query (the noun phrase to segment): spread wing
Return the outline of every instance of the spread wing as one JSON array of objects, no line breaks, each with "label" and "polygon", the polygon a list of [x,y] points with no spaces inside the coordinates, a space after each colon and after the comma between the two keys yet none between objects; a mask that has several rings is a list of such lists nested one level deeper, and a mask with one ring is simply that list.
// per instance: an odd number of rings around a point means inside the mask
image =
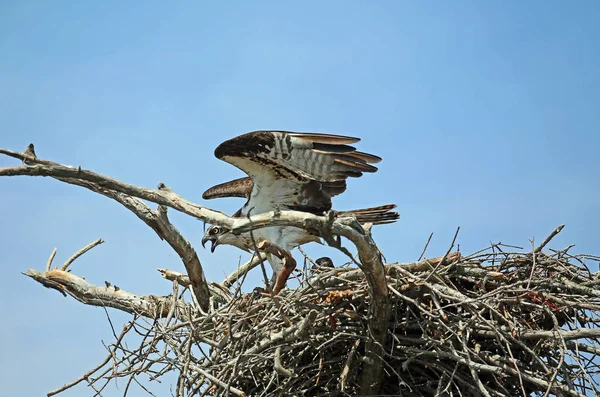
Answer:
[{"label": "spread wing", "polygon": [[[378,169],[370,164],[382,161],[378,156],[356,151],[350,144],[358,142],[358,138],[336,135],[279,131],[256,131],[233,138],[220,144],[215,151],[215,156],[239,168],[247,173],[252,183],[250,199],[257,212],[261,212],[273,209],[274,205],[312,212],[322,212],[331,209],[331,197],[341,193],[346,189],[346,178],[351,177],[360,177],[363,172],[374,172]],[[248,197],[247,178],[242,178],[245,182],[244,189],[239,188],[242,184],[238,180],[215,186],[207,191],[202,197],[208,198],[234,196],[239,197]]]}]

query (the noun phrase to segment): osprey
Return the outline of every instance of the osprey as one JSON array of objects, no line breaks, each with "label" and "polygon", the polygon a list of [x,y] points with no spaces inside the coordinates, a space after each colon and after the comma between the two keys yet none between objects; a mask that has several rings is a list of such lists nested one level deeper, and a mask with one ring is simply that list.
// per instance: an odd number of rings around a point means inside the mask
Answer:
[{"label": "osprey", "polygon": [[[278,131],[255,131],[235,137],[220,144],[215,150],[215,156],[235,166],[245,172],[249,176],[211,187],[203,193],[203,198],[238,197],[247,198],[246,203],[232,216],[243,217],[278,210],[296,210],[322,215],[332,208],[331,198],[345,191],[347,177],[360,177],[363,172],[374,172],[378,169],[371,164],[381,161],[380,157],[357,151],[350,144],[358,142],[358,138],[337,135]],[[265,239],[288,251],[307,242],[320,242],[320,238],[304,229],[290,226],[273,226],[252,231],[256,244]],[[211,253],[219,245],[226,244],[235,246],[248,252],[255,248],[250,233],[235,235],[225,228],[213,224],[206,232],[202,240],[202,246],[211,241]],[[337,216],[354,215],[360,223],[386,224],[396,221],[399,217],[398,213],[391,211],[396,205],[387,205],[378,207],[342,212],[337,212]],[[267,254],[267,258],[273,269],[275,278],[283,266],[282,261],[273,255]]]}]

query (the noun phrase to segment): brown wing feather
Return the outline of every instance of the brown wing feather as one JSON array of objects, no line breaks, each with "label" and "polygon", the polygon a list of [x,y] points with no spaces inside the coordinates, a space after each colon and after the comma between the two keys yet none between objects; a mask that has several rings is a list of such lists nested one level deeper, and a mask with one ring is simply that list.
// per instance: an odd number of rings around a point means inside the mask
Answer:
[{"label": "brown wing feather", "polygon": [[392,210],[396,207],[395,203],[381,206],[354,210],[337,212],[338,216],[346,216],[353,215],[361,223],[386,224],[395,222],[400,217],[398,213]]},{"label": "brown wing feather", "polygon": [[331,197],[344,192],[346,188],[346,178],[351,177],[360,177],[363,172],[374,172],[378,169],[370,164],[381,161],[380,157],[357,151],[350,144],[358,142],[358,138],[336,135],[279,131],[254,131],[225,141],[215,149],[215,156],[239,168],[248,174],[254,185],[254,192],[261,198],[256,197],[257,203],[265,203],[265,199],[278,206],[285,206],[315,213],[331,209]]},{"label": "brown wing feather", "polygon": [[321,184],[322,190],[324,191],[331,197],[337,196],[345,191],[347,186],[345,180],[339,180],[341,181],[325,182],[320,182]]},{"label": "brown wing feather", "polygon": [[360,138],[351,137],[339,135],[318,133],[297,132],[277,131],[280,132],[284,132],[294,137],[316,143],[336,145],[349,144],[359,142]]},{"label": "brown wing feather", "polygon": [[234,165],[247,173],[252,177],[265,171],[267,167],[274,173],[276,168],[282,176],[308,179],[319,181],[334,181],[361,176],[363,172],[375,172],[377,168],[369,164],[379,162],[381,158],[366,153],[358,152],[347,143],[359,142],[358,138],[334,135],[309,133],[301,133],[281,131],[255,131],[231,139],[220,144],[215,151],[215,156]]},{"label": "brown wing feather", "polygon": [[207,200],[210,199],[228,197],[236,197],[249,198],[253,185],[252,181],[250,177],[244,177],[220,184],[214,186],[208,189],[203,193],[202,198]]}]

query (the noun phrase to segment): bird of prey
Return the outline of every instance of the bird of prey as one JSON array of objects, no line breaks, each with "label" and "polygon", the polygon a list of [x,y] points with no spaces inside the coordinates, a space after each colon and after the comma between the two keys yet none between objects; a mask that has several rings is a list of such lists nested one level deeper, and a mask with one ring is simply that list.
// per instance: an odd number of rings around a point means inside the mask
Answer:
[{"label": "bird of prey", "polygon": [[[357,151],[350,144],[358,142],[358,138],[337,135],[280,131],[254,131],[223,142],[215,150],[215,156],[235,166],[245,172],[248,176],[211,187],[203,193],[203,198],[239,197],[246,198],[246,203],[232,216],[241,217],[279,210],[296,210],[322,215],[332,209],[331,198],[345,191],[347,177],[359,177],[365,172],[374,172],[378,169],[371,164],[381,162],[381,157]],[[254,251],[255,244],[262,240],[268,241],[287,251],[309,242],[321,242],[319,237],[304,229],[288,226],[272,226],[253,231],[254,243],[249,233],[235,234],[223,227],[211,225],[202,239],[202,246],[211,241],[211,253],[219,245],[226,244],[235,246],[246,251]],[[378,224],[392,223],[399,218],[398,213],[391,211],[396,205],[387,205],[378,207],[342,212],[336,212],[338,216],[355,216],[359,222]],[[281,260],[273,255],[266,254],[276,276],[283,267]]]}]

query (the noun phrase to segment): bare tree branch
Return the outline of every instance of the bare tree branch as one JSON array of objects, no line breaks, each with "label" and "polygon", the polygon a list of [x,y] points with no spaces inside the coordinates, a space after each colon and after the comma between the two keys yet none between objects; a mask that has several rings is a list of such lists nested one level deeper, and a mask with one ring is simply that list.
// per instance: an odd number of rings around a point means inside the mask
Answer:
[{"label": "bare tree branch", "polygon": [[[337,388],[343,394],[432,395],[529,395],[534,393],[579,396],[599,393],[600,296],[597,275],[584,262],[600,258],[592,255],[573,255],[566,249],[548,254],[541,251],[562,228],[557,228],[540,246],[524,253],[521,248],[498,243],[465,257],[451,248],[441,257],[408,263],[384,264],[384,258],[372,238],[369,224],[361,225],[353,217],[320,216],[294,211],[277,211],[244,218],[233,218],[183,199],[161,183],[156,190],[133,186],[100,174],[39,159],[32,144],[22,154],[0,149],[0,153],[19,159],[26,165],[0,169],[0,176],[28,175],[47,176],[100,193],[126,207],[171,245],[186,267],[187,275],[166,269],[159,269],[163,277],[173,283],[173,294],[165,297],[136,295],[109,284],[100,288],[67,271],[72,261],[100,240],[74,254],[60,269],[50,269],[57,249],[48,260],[44,273],[29,269],[25,274],[48,287],[90,305],[115,308],[136,315],[129,328],[108,347],[109,355],[98,367],[51,393],[57,393],[84,381],[99,395],[112,379],[126,378],[125,395],[133,383],[154,396],[140,376],[156,380],[174,370],[177,374],[176,397],[203,395],[324,395]],[[349,256],[359,269],[343,267],[309,269],[299,276],[301,287],[294,290],[280,289],[279,294],[241,293],[241,285],[233,286],[259,259],[243,265],[220,284],[206,282],[196,251],[168,220],[167,207],[242,234],[263,227],[288,225],[309,230]],[[127,331],[142,337],[135,347],[122,341]],[[357,248],[359,261],[340,243],[344,236]],[[281,257],[293,260],[289,251],[279,253]],[[154,211],[143,200],[159,204]],[[186,303],[189,288],[194,304]],[[290,265],[280,282],[289,277]]]},{"label": "bare tree branch", "polygon": [[[2,149],[0,152],[27,162],[28,166],[0,168],[0,176],[29,175],[36,175],[49,176],[66,183],[78,185],[111,198],[126,207],[155,231],[161,239],[165,239],[182,259],[192,283],[193,297],[198,307],[205,312],[208,310],[209,298],[209,291],[199,259],[194,249],[189,243],[168,220],[165,207],[159,208],[158,212],[151,209],[143,202],[135,197],[144,198],[150,197],[150,201],[161,202],[152,199],[152,197],[166,195],[177,198],[164,184],[160,184],[157,191],[133,186],[94,172],[68,166]],[[68,260],[63,267],[68,266],[70,262]],[[29,145],[33,151],[33,144]]]},{"label": "bare tree branch", "polygon": [[262,261],[266,259],[265,253],[258,253],[253,255],[251,259],[247,262],[242,265],[231,274],[220,284],[227,288],[231,287],[235,283],[241,278],[249,271],[259,265]]},{"label": "bare tree branch", "polygon": [[[94,241],[81,249],[74,254],[61,266],[60,270],[66,271],[70,264],[80,256],[84,254],[86,252],[98,245],[99,245],[105,242],[100,238],[100,239]],[[54,254],[57,251],[53,251]],[[48,267],[47,270],[49,270]]]},{"label": "bare tree branch", "polygon": [[[87,305],[105,307],[110,307],[133,314],[137,314],[152,318],[167,316],[171,302],[170,297],[147,296],[139,296],[121,289],[115,286],[103,287],[91,284],[82,278],[75,275],[70,272],[57,269],[52,269],[47,272],[41,272],[31,269],[29,269],[23,273],[45,286],[70,295],[77,300]],[[180,312],[185,313],[186,305],[178,302],[180,306]]]},{"label": "bare tree branch", "polygon": [[48,271],[49,271],[53,261],[57,252],[57,248],[54,248],[50,255],[45,268],[47,272]]},{"label": "bare tree branch", "polygon": [[[354,218],[344,223],[330,217],[320,217],[296,211],[275,212],[256,216],[246,219],[235,219],[205,208],[184,199],[162,185],[156,190],[133,186],[109,177],[90,171],[41,160],[36,157],[0,149],[1,153],[24,160],[33,165],[0,169],[0,176],[50,176],[61,181],[75,184],[100,191],[123,204],[153,228],[162,237],[166,239],[182,258],[187,269],[197,303],[203,311],[207,310],[209,291],[200,263],[192,247],[170,224],[166,216],[166,209],[159,209],[159,215],[152,214],[145,205],[122,195],[137,197],[170,207],[208,222],[228,227],[235,233],[239,233],[270,225],[284,225],[295,226],[318,231],[326,237],[332,234],[343,236],[352,241],[358,250],[361,266],[367,278],[372,299],[370,307],[372,320],[368,329],[373,338],[367,344],[369,359],[365,362],[363,374],[363,392],[369,394],[377,393],[383,371],[382,361],[387,324],[390,314],[387,285],[380,251],[371,238],[370,231],[366,231]],[[80,183],[85,181],[93,185]]]}]

